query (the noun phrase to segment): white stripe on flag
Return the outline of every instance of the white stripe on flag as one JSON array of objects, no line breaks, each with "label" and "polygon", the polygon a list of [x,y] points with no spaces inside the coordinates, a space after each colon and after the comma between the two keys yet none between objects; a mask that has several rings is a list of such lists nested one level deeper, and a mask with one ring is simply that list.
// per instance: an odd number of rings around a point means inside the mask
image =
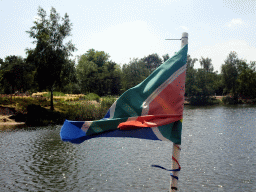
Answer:
[{"label": "white stripe on flag", "polygon": [[116,101],[115,101],[110,108],[110,117],[108,118],[113,118],[116,106]]}]

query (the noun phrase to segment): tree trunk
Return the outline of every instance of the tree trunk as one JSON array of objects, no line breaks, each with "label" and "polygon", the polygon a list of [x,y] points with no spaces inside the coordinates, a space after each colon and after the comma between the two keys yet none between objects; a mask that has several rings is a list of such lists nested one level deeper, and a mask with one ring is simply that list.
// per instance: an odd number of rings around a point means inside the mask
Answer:
[{"label": "tree trunk", "polygon": [[50,105],[51,105],[50,110],[53,111],[54,110],[53,101],[53,89],[51,87],[51,92]]}]

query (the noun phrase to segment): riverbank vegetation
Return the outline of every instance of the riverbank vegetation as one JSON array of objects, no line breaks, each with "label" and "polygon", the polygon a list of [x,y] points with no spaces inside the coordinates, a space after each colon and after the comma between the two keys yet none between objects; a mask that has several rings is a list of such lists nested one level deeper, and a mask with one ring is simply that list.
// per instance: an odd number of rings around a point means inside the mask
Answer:
[{"label": "riverbank vegetation", "polygon": [[[102,118],[107,110],[117,97],[130,88],[138,84],[146,78],[154,70],[170,57],[168,54],[161,56],[155,53],[151,54],[142,58],[134,58],[122,66],[111,60],[109,54],[103,51],[99,51],[94,49],[90,49],[83,54],[76,57],[77,61],[71,59],[72,54],[76,49],[74,45],[71,41],[63,41],[71,35],[72,25],[67,14],[62,19],[53,7],[48,18],[45,11],[39,7],[37,20],[27,33],[30,37],[34,39],[35,48],[25,50],[28,57],[24,58],[20,56],[10,55],[0,60],[0,95],[0,105],[6,107],[14,108],[16,115],[21,114],[25,115],[26,123],[37,124],[31,119],[42,118],[37,121],[42,124],[61,122],[66,118],[73,120],[92,120]],[[223,64],[220,73],[214,70],[213,64],[211,58],[192,58],[188,54],[187,63],[186,88],[186,103],[193,105],[208,105],[220,103],[227,104],[250,103],[256,103],[256,62],[248,62],[239,58],[235,52],[230,52]],[[194,68],[195,62],[199,62],[202,67],[198,69]],[[224,96],[222,100],[219,99],[215,96]],[[22,119],[22,115],[18,118]]]},{"label": "riverbank vegetation", "polygon": [[[54,111],[50,110],[50,93],[37,93],[36,96],[21,96],[5,95],[1,95],[0,100],[0,114],[9,117],[7,118],[3,118],[3,122],[9,121],[8,119],[13,119],[17,122],[26,122],[27,125],[32,126],[44,125],[53,124],[62,124],[65,119],[80,121],[101,119],[107,111],[115,101],[116,97],[112,96],[100,97],[95,94],[89,94],[85,95],[79,94],[65,94],[58,92],[54,92],[54,96],[53,99],[55,108]],[[58,95],[62,94],[61,99]]]}]

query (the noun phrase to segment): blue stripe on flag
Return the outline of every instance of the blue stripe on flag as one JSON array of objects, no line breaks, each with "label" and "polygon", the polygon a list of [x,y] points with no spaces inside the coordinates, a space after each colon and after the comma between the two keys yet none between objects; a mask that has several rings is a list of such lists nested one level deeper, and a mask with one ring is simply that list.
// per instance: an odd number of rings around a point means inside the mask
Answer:
[{"label": "blue stripe on flag", "polygon": [[63,141],[67,141],[78,144],[83,142],[84,141],[92,138],[103,137],[123,137],[138,138],[142,139],[159,140],[154,133],[151,128],[143,128],[132,130],[121,130],[117,129],[112,131],[109,131],[98,134],[86,136],[86,134],[81,128],[83,124],[83,122],[70,121],[66,120],[62,126],[60,134]]}]

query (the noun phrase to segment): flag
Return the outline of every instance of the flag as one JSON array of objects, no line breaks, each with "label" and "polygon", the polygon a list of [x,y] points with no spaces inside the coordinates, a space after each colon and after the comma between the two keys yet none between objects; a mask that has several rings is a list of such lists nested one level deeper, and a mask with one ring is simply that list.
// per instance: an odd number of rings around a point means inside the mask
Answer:
[{"label": "flag", "polygon": [[95,121],[72,121],[66,120],[61,128],[60,135],[62,140],[74,143],[80,143],[86,140],[97,137],[128,137],[145,139],[171,141],[177,144],[181,144],[182,121],[184,104],[185,84],[186,66],[188,45],[185,45],[180,51],[161,65],[141,83],[123,93],[112,105],[103,119]]}]

